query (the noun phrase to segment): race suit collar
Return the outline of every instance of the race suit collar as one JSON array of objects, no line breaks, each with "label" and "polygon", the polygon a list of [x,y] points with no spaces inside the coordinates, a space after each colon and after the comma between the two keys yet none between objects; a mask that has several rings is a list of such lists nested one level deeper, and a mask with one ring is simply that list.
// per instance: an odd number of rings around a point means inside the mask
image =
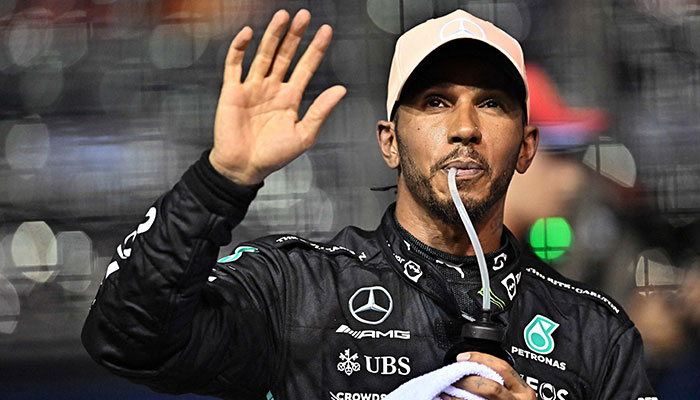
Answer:
[{"label": "race suit collar", "polygon": [[[394,212],[392,215],[399,234],[407,243],[409,250],[419,255],[427,260],[440,260],[457,265],[470,265],[470,263],[476,262],[475,256],[464,256],[452,254],[430,246],[421,241],[414,236],[400,224]],[[504,251],[504,237],[502,234],[501,241],[501,247],[493,253],[496,253]]]},{"label": "race suit collar", "polygon": [[[395,219],[395,202],[385,212],[379,231],[384,242],[383,251],[397,273],[410,284],[434,298],[449,310],[459,314],[454,297],[440,268],[454,269],[464,277],[478,275],[478,264],[475,256],[461,256],[453,255],[431,247],[420,241],[403,228]],[[500,249],[484,255],[489,269],[492,309],[496,312],[507,310],[516,295],[521,273],[519,264],[520,254],[519,244],[511,232],[504,226]],[[483,293],[480,281],[468,291],[470,296],[481,303]]]}]

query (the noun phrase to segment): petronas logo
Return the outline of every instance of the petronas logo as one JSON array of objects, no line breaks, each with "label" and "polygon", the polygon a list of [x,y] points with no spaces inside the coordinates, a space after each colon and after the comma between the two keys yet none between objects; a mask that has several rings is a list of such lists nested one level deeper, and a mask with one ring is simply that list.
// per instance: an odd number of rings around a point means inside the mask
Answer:
[{"label": "petronas logo", "polygon": [[554,348],[554,341],[551,334],[559,327],[559,324],[541,315],[536,315],[529,324],[525,327],[524,334],[524,338],[527,345],[532,351],[541,354],[548,354],[552,352]]}]

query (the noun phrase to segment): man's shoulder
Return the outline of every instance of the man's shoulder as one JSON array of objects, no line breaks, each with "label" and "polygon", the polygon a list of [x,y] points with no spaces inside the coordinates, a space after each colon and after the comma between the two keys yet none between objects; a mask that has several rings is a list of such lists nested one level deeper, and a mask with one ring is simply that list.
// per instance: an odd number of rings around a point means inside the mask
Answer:
[{"label": "man's shoulder", "polygon": [[618,320],[622,325],[627,325],[630,321],[622,306],[614,299],[602,291],[587,284],[566,277],[532,253],[525,252],[522,259],[522,268],[525,278],[538,290],[545,290],[553,301],[559,304],[564,303],[571,303],[598,309],[603,313]]},{"label": "man's shoulder", "polygon": [[360,260],[368,258],[370,253],[374,253],[378,251],[375,238],[375,231],[369,231],[353,226],[347,226],[330,239],[318,238],[311,239],[298,234],[276,234],[264,236],[242,244],[269,251],[287,253],[285,254],[301,253],[317,254],[332,257],[344,257],[359,258]]}]

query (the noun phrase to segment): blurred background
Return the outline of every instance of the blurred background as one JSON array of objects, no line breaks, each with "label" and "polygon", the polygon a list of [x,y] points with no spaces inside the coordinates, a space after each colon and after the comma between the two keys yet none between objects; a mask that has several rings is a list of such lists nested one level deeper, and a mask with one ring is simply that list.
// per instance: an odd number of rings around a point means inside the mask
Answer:
[{"label": "blurred background", "polygon": [[375,123],[384,117],[386,83],[394,42],[400,33],[421,21],[460,8],[496,23],[524,44],[532,97],[532,121],[541,127],[542,147],[529,173],[514,178],[506,212],[507,225],[540,256],[568,276],[600,287],[624,305],[644,336],[649,374],[662,399],[700,399],[699,339],[700,323],[700,115],[700,2],[696,0],[463,1],[457,0],[278,1],[268,0],[0,0],[0,399],[106,399],[167,398],[108,375],[89,359],[78,341],[81,325],[115,247],[130,233],[159,194],[169,189],[211,143],[213,120],[226,50],[233,35],[246,24],[255,29],[255,46],[274,10],[308,8],[313,14],[310,33],[325,22],[335,27],[334,42],[307,91],[304,107],[326,87],[340,82],[350,90],[325,125],[314,148],[268,179],[243,224],[234,233],[234,242],[271,233],[297,232],[319,241],[349,224],[373,229],[395,193],[369,189],[395,184],[395,173],[385,167],[376,148]]}]

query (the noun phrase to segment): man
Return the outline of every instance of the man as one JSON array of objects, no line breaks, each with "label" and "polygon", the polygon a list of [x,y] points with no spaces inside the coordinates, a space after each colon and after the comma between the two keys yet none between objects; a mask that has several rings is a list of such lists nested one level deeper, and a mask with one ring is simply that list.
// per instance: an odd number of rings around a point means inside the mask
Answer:
[{"label": "man", "polygon": [[297,115],[303,92],[330,42],[331,27],[321,26],[286,83],[283,79],[311,16],[304,9],[295,16],[286,35],[281,36],[290,16],[282,10],[273,16],[246,77],[241,82],[243,54],[253,35],[250,27],[243,28],[231,43],[216,119],[213,149],[187,171],[181,181],[148,211],[146,220],[119,246],[85,324],[82,341],[92,357],[116,373],[160,391],[175,393],[192,392],[229,398],[321,399],[378,399],[407,380],[440,367],[446,351],[459,339],[460,326],[480,314],[481,286],[472,245],[449,197],[447,170],[455,167],[459,194],[475,222],[489,268],[494,322],[506,328],[504,347],[515,357],[515,369],[503,360],[476,351],[457,356],[489,366],[503,377],[504,385],[474,375],[457,382],[461,388],[490,399],[632,399],[653,397],[643,369],[641,343],[638,333],[618,305],[597,292],[562,277],[536,259],[522,253],[502,222],[505,193],[513,171],[526,172],[539,141],[536,128],[527,124],[527,90],[520,47],[515,40],[492,25],[461,11],[425,23],[404,34],[398,41],[389,81],[388,120],[378,122],[377,137],[386,164],[398,170],[397,199],[373,233],[349,226],[327,243],[315,243],[293,235],[268,237],[238,246],[231,255],[216,262],[218,248],[230,241],[230,230],[240,221],[264,178],[310,148],[323,122],[346,91],[338,85],[320,94],[300,121]]}]

